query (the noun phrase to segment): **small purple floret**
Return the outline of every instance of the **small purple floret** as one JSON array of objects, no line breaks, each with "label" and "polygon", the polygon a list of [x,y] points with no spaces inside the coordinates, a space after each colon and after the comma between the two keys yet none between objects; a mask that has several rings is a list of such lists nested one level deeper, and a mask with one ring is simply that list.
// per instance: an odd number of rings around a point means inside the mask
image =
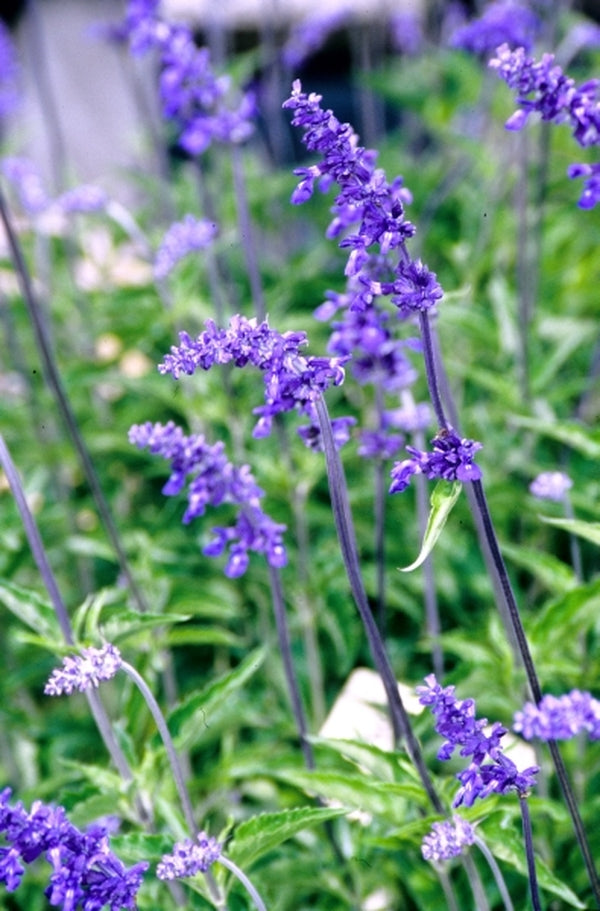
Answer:
[{"label": "small purple floret", "polygon": [[402,492],[407,488],[413,475],[423,473],[429,479],[465,482],[479,480],[482,475],[481,469],[473,461],[475,453],[482,448],[482,444],[472,440],[460,438],[451,428],[440,432],[432,441],[433,452],[425,452],[410,446],[405,447],[410,454],[411,458],[395,464],[391,471],[392,483],[389,489],[390,493]]},{"label": "small purple floret", "polygon": [[575,689],[562,696],[545,695],[537,707],[531,701],[525,704],[522,711],[516,713],[514,717],[513,729],[527,740],[540,739],[545,741],[570,739],[585,731],[591,740],[600,740],[600,701],[592,697],[590,693]]},{"label": "small purple floret", "polygon": [[434,823],[429,834],[424,837],[421,848],[424,859],[436,862],[449,860],[462,854],[465,847],[472,845],[475,839],[475,832],[474,827],[460,816],[454,815],[451,820]]},{"label": "small purple floret", "polygon": [[162,880],[170,880],[194,876],[199,872],[205,873],[214,862],[218,860],[221,854],[222,846],[215,838],[202,831],[197,834],[195,840],[189,839],[175,844],[171,854],[164,855],[157,867],[157,877]]},{"label": "small purple floret", "polygon": [[118,671],[122,665],[121,655],[117,647],[110,643],[100,648],[91,647],[82,649],[81,655],[68,656],[63,659],[62,667],[54,670],[45,686],[44,692],[48,695],[70,694],[75,690],[82,692],[98,687],[99,683],[111,679]]}]

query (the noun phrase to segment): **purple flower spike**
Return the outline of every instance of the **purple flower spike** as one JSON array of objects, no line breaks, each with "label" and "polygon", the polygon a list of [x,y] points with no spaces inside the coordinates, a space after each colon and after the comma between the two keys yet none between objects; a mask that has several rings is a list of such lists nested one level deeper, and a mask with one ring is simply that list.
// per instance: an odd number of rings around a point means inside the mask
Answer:
[{"label": "purple flower spike", "polygon": [[559,502],[565,499],[568,491],[573,485],[572,481],[565,473],[558,471],[552,472],[543,472],[538,475],[530,485],[530,491],[535,497]]},{"label": "purple flower spike", "polygon": [[210,245],[217,233],[217,228],[215,224],[205,220],[200,220],[188,214],[183,220],[172,224],[166,233],[157,251],[154,267],[155,279],[160,280],[165,278],[180,260],[192,252],[203,249]]},{"label": "purple flower spike", "polygon": [[570,739],[585,731],[591,740],[600,740],[600,701],[592,697],[590,693],[574,689],[568,694],[558,697],[550,695],[544,696],[537,707],[531,701],[525,704],[522,711],[516,713],[514,717],[513,729],[527,740],[537,739],[546,740],[565,740]]},{"label": "purple flower spike", "polygon": [[296,409],[314,420],[314,402],[329,386],[342,384],[344,377],[343,365],[348,358],[304,357],[299,349],[307,343],[306,334],[302,332],[287,332],[282,334],[270,328],[266,320],[259,324],[256,320],[237,315],[232,317],[228,329],[219,329],[212,320],[205,321],[206,330],[194,339],[184,332],[180,333],[180,346],[172,348],[158,368],[162,374],[171,373],[176,380],[183,374],[192,375],[198,368],[208,370],[215,364],[233,363],[238,367],[245,367],[248,363],[262,371],[265,393],[265,404],[254,409],[258,419],[252,435],[259,438],[270,434],[273,419],[277,414]]},{"label": "purple flower spike", "polygon": [[236,466],[227,460],[222,442],[210,446],[202,435],[184,435],[183,431],[172,422],[163,425],[149,423],[130,427],[129,440],[139,448],[145,448],[171,462],[171,474],[162,491],[166,495],[177,495],[188,482],[188,505],[183,517],[185,525],[203,514],[208,506],[216,507],[229,502],[238,508],[233,526],[212,528],[212,540],[203,548],[206,556],[218,556],[228,549],[229,556],[224,573],[230,577],[242,576],[248,566],[250,550],[264,554],[270,566],[280,567],[286,565],[287,557],[283,541],[284,526],[273,521],[262,509],[260,502],[265,493],[256,483],[248,465]]},{"label": "purple flower spike", "polygon": [[536,784],[537,767],[533,766],[522,771],[502,752],[501,739],[508,732],[500,723],[494,723],[486,734],[487,719],[477,719],[475,715],[475,702],[471,699],[460,701],[456,700],[454,686],[442,688],[433,674],[425,678],[425,685],[415,688],[421,704],[429,706],[435,718],[435,731],[446,739],[437,755],[442,762],[450,759],[455,749],[459,748],[459,756],[472,757],[469,765],[456,776],[462,785],[453,802],[453,807],[472,805],[477,798],[482,799],[493,793],[505,794],[515,790],[522,797]]},{"label": "purple flower spike", "polygon": [[92,647],[83,649],[80,655],[64,657],[62,668],[54,670],[45,687],[44,692],[48,695],[70,694],[75,690],[82,692],[98,686],[100,682],[108,680],[115,676],[122,664],[120,652],[115,646],[108,644],[99,649]]},{"label": "purple flower spike", "polygon": [[452,820],[434,823],[429,834],[424,837],[422,844],[422,854],[425,860],[437,862],[448,860],[462,854],[465,847],[472,845],[475,839],[475,832],[474,827],[460,816],[454,815]]},{"label": "purple flower spike", "polygon": [[0,20],[0,118],[5,117],[18,107],[20,103],[20,94],[18,86],[19,69],[16,51],[8,29],[4,23]]},{"label": "purple flower spike", "polygon": [[429,479],[434,479],[464,482],[478,480],[482,477],[481,469],[473,462],[474,454],[483,447],[481,443],[467,439],[461,439],[451,428],[440,432],[432,441],[433,452],[420,451],[410,445],[405,448],[411,454],[411,458],[395,464],[391,471],[392,483],[389,489],[390,493],[402,492],[407,488],[413,475],[423,473]]},{"label": "purple flower spike", "polygon": [[216,860],[220,858],[222,846],[214,837],[208,835],[204,832],[199,832],[194,840],[189,839],[176,843],[171,854],[164,855],[157,867],[157,877],[162,880],[169,880],[193,876],[200,872],[205,873]]},{"label": "purple flower spike", "polygon": [[487,5],[481,17],[457,29],[451,37],[451,45],[474,54],[483,55],[491,53],[502,44],[506,43],[512,47],[522,47],[530,51],[541,26],[539,18],[523,3],[513,0],[498,0]]},{"label": "purple flower spike", "polygon": [[86,832],[82,832],[69,822],[62,807],[51,807],[39,801],[34,801],[29,814],[19,802],[13,807],[8,804],[11,791],[7,789],[0,794],[0,831],[8,847],[0,847],[0,880],[10,892],[19,887],[25,866],[43,855],[53,869],[45,894],[50,904],[72,911],[80,907],[87,911],[136,911],[136,897],[149,864],[141,861],[128,870],[111,851],[106,830],[100,825],[91,826]]}]

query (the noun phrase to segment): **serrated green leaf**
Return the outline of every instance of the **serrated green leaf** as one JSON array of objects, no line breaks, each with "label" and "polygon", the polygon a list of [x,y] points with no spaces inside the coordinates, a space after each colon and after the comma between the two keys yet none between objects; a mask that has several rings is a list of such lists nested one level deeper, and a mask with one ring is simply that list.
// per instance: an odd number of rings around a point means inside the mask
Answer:
[{"label": "serrated green leaf", "polygon": [[300,770],[290,770],[280,771],[274,770],[273,776],[301,789],[311,796],[316,795],[327,801],[334,800],[350,808],[378,817],[387,819],[397,826],[406,816],[406,801],[413,801],[426,806],[426,798],[422,787],[417,784],[382,783],[364,776],[333,772],[311,772]]},{"label": "serrated green leaf", "polygon": [[600,523],[596,522],[586,522],[582,520],[562,518],[557,518],[540,515],[540,520],[546,523],[562,529],[578,537],[581,537],[600,547]]},{"label": "serrated green leaf", "polygon": [[45,641],[64,644],[63,637],[52,605],[35,591],[27,589],[4,580],[0,580],[0,602],[21,621]]},{"label": "serrated green leaf", "polygon": [[302,830],[348,813],[345,808],[302,807],[279,812],[262,814],[240,824],[236,830],[234,838],[227,848],[227,854],[235,863],[244,868]]},{"label": "serrated green leaf", "polygon": [[198,693],[193,694],[171,712],[167,720],[177,749],[184,750],[189,749],[202,739],[203,732],[218,713],[227,709],[235,695],[256,672],[264,660],[266,652],[263,647],[249,654],[235,670],[217,680]]},{"label": "serrated green leaf", "polygon": [[430,500],[431,508],[420,552],[416,560],[408,566],[399,569],[403,572],[410,572],[422,565],[433,549],[445,525],[449,515],[459,496],[463,484],[457,481],[453,482],[439,481],[432,492]]}]

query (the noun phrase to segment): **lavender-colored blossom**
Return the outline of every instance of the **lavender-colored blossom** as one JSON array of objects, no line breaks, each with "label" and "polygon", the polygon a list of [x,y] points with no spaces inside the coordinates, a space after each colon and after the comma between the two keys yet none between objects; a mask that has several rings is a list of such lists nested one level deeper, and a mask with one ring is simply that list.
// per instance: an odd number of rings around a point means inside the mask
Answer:
[{"label": "lavender-colored blossom", "polygon": [[498,0],[487,5],[481,17],[459,27],[452,35],[450,41],[451,46],[462,49],[474,54],[483,55],[491,53],[503,43],[513,47],[522,47],[530,51],[541,28],[541,21],[528,6],[516,0]]},{"label": "lavender-colored blossom", "polygon": [[529,488],[531,493],[538,498],[559,502],[565,499],[568,491],[573,485],[572,481],[564,472],[558,471],[547,471],[539,474],[531,483]]},{"label": "lavender-colored blossom", "polygon": [[145,448],[171,462],[171,474],[163,489],[164,495],[176,495],[188,483],[188,505],[183,517],[186,524],[205,513],[207,506],[217,507],[228,502],[238,508],[233,526],[212,528],[212,540],[202,549],[205,555],[218,556],[227,549],[228,559],[224,573],[230,577],[242,576],[248,565],[250,551],[262,553],[271,566],[280,567],[285,565],[287,558],[282,536],[286,526],[274,522],[262,509],[260,502],[265,493],[257,485],[248,465],[234,466],[226,457],[223,443],[208,444],[202,435],[187,435],[172,422],[163,425],[149,423],[133,426],[129,432],[129,440],[140,449]]},{"label": "lavender-colored blossom", "polygon": [[[356,419],[349,416],[342,417],[331,419],[331,427],[335,448],[339,450],[347,443],[350,438],[350,430],[356,423]],[[320,452],[324,450],[324,446],[320,426],[316,423],[300,426],[297,431],[307,448]]]},{"label": "lavender-colored blossom", "polygon": [[49,205],[51,201],[38,170],[34,164],[29,159],[20,157],[9,157],[2,160],[2,171],[4,175],[12,184],[18,196],[21,205],[26,212],[34,215],[43,212]]},{"label": "lavender-colored blossom", "polygon": [[[581,147],[600,145],[600,79],[593,79],[578,85],[556,65],[552,54],[544,54],[539,61],[527,56],[524,47],[511,51],[507,45],[501,45],[489,64],[515,93],[518,108],[505,124],[508,129],[519,130],[524,126],[531,113],[538,112],[544,121],[569,124],[574,138]],[[600,164],[572,164],[567,172],[571,178],[586,177],[583,193],[579,201],[580,208],[591,208],[600,201]]]},{"label": "lavender-colored blossom", "polygon": [[515,713],[513,729],[527,740],[536,739],[547,740],[565,740],[573,738],[582,732],[587,732],[590,740],[600,740],[600,701],[592,697],[590,693],[575,689],[561,696],[545,695],[537,706],[530,702],[526,703],[521,711]]},{"label": "lavender-colored blossom", "polygon": [[122,660],[119,650],[114,645],[108,644],[100,648],[83,648],[80,655],[65,657],[61,668],[54,669],[43,691],[48,695],[70,694],[75,690],[82,692],[98,686],[100,682],[113,678],[122,665]]},{"label": "lavender-colored blossom", "polygon": [[266,437],[271,431],[273,419],[277,414],[296,409],[315,421],[315,401],[329,386],[343,383],[345,358],[306,357],[300,354],[300,348],[308,342],[304,332],[287,332],[282,334],[270,328],[267,320],[259,322],[236,314],[231,320],[227,329],[218,328],[212,320],[206,320],[205,330],[193,340],[186,332],[180,333],[180,345],[172,348],[158,368],[162,374],[171,373],[176,380],[183,374],[192,375],[198,368],[208,370],[215,364],[234,363],[237,368],[252,364],[262,372],[265,392],[265,404],[252,410],[259,419],[252,433],[256,437]]},{"label": "lavender-colored blossom", "polygon": [[424,837],[421,848],[424,859],[436,862],[444,861],[463,854],[464,848],[473,844],[475,839],[475,832],[474,827],[460,816],[454,815],[451,820],[434,823],[429,833]]},{"label": "lavender-colored blossom", "polygon": [[290,71],[297,71],[305,61],[322,47],[332,33],[346,26],[352,15],[352,8],[345,4],[333,9],[327,9],[309,15],[293,26],[289,36],[282,50],[282,62]]},{"label": "lavender-colored blossom", "polygon": [[359,434],[359,441],[358,454],[363,458],[391,460],[398,453],[404,442],[404,438],[402,435],[390,433],[385,426],[378,430],[366,429],[361,430]]},{"label": "lavender-colored blossom", "polygon": [[106,830],[100,825],[91,826],[86,832],[82,832],[69,822],[62,807],[51,807],[39,801],[34,802],[29,813],[20,802],[13,807],[8,802],[11,792],[8,788],[0,794],[0,830],[6,845],[0,848],[0,880],[11,893],[19,887],[27,865],[43,855],[53,869],[45,894],[50,904],[71,911],[81,906],[82,911],[125,911],[136,911],[136,896],[149,863],[141,862],[127,869],[111,851]]},{"label": "lavender-colored blossom", "polygon": [[407,56],[415,56],[420,53],[424,45],[424,36],[422,16],[415,10],[400,10],[392,15],[389,23],[392,45],[398,51]]},{"label": "lavender-colored blossom", "polygon": [[154,266],[154,273],[157,280],[162,280],[167,276],[179,261],[191,252],[206,248],[216,236],[217,228],[215,224],[206,220],[200,220],[188,213],[183,220],[172,224],[166,233],[157,251]]},{"label": "lavender-colored blossom", "polygon": [[460,756],[473,758],[467,768],[455,775],[461,784],[453,803],[453,807],[472,805],[476,799],[482,799],[493,793],[504,794],[514,790],[522,797],[535,785],[538,768],[533,766],[522,771],[503,753],[500,741],[507,731],[500,723],[494,723],[486,734],[487,719],[477,719],[475,715],[475,703],[473,699],[458,701],[454,695],[455,689],[452,685],[443,689],[433,674],[425,677],[425,685],[416,688],[421,704],[429,706],[435,718],[435,731],[446,739],[438,753],[438,758],[443,761],[449,760],[458,747]]},{"label": "lavender-colored blossom", "polygon": [[20,102],[20,93],[18,87],[18,81],[19,69],[16,51],[8,29],[4,23],[0,20],[0,118],[6,117],[18,107]]},{"label": "lavender-colored blossom", "polygon": [[108,202],[108,197],[105,191],[98,187],[93,185],[81,185],[63,193],[54,201],[54,205],[65,214],[88,213],[100,211],[104,209]]},{"label": "lavender-colored blossom", "polygon": [[427,478],[462,482],[478,480],[482,477],[481,469],[473,461],[475,453],[482,448],[482,444],[473,440],[462,439],[451,429],[441,430],[432,440],[433,452],[422,451],[410,446],[405,447],[412,457],[395,464],[391,471],[392,483],[389,490],[390,493],[402,492],[407,488],[413,475],[423,473]]},{"label": "lavender-colored blossom", "polygon": [[386,411],[385,415],[388,426],[400,429],[406,433],[414,433],[425,430],[431,425],[432,417],[431,408],[429,404],[425,402],[416,404],[409,390],[403,390],[401,394],[402,405],[398,408],[392,410]]},{"label": "lavender-colored blossom", "polygon": [[157,877],[162,880],[169,880],[194,876],[199,872],[205,873],[214,862],[218,860],[221,854],[222,846],[215,838],[202,831],[196,835],[194,840],[189,839],[176,843],[171,854],[164,855],[157,867]]}]

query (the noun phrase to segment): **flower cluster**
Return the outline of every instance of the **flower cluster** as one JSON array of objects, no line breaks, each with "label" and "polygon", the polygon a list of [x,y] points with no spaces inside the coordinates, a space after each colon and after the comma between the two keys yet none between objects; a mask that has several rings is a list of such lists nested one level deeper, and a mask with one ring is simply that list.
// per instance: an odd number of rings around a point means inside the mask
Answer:
[{"label": "flower cluster", "polygon": [[13,186],[24,211],[31,215],[38,215],[49,212],[66,215],[101,211],[106,208],[108,201],[107,194],[99,187],[92,185],[83,185],[73,188],[54,198],[49,195],[37,167],[28,158],[8,157],[2,160],[2,172]]},{"label": "flower cluster", "polygon": [[18,107],[20,97],[17,83],[19,70],[16,52],[8,29],[4,23],[0,20],[0,118],[4,117]]},{"label": "flower cluster", "polygon": [[188,506],[183,518],[185,524],[204,514],[207,506],[216,507],[227,502],[239,508],[235,522],[231,527],[217,527],[212,529],[213,538],[202,550],[207,556],[219,556],[227,547],[229,555],[224,574],[236,578],[244,573],[248,565],[250,551],[264,554],[270,565],[277,567],[285,565],[287,558],[282,538],[286,527],[273,521],[261,508],[260,501],[265,494],[257,485],[248,466],[234,466],[226,457],[223,443],[208,444],[202,435],[186,435],[172,422],[164,425],[147,423],[133,426],[129,432],[129,441],[140,448],[145,448],[171,462],[171,474],[163,489],[164,495],[174,495],[180,492],[189,477]]},{"label": "flower cluster", "polygon": [[438,758],[443,761],[449,760],[457,747],[461,757],[471,757],[470,764],[455,777],[462,783],[453,803],[454,808],[462,805],[471,806],[477,798],[482,799],[493,793],[504,794],[514,790],[522,797],[535,785],[538,768],[533,766],[520,772],[515,764],[502,752],[501,739],[508,732],[500,723],[494,723],[486,735],[487,719],[476,719],[474,699],[459,701],[455,698],[453,686],[442,688],[433,674],[425,678],[425,686],[416,687],[421,704],[429,706],[435,718],[435,731],[446,739],[438,753]]},{"label": "flower cluster", "polygon": [[513,729],[526,739],[559,740],[570,739],[582,732],[586,731],[591,740],[600,740],[600,701],[592,697],[590,693],[574,689],[570,693],[557,697],[550,695],[544,696],[537,707],[534,703],[526,703],[521,711],[516,713],[514,717]]},{"label": "flower cluster", "polygon": [[456,29],[451,38],[451,45],[474,54],[483,55],[493,52],[503,43],[513,47],[523,47],[530,51],[541,26],[540,20],[528,6],[518,0],[497,0],[487,4],[481,17]]},{"label": "flower cluster", "polygon": [[282,50],[282,63],[291,71],[297,71],[305,61],[323,46],[332,33],[344,27],[351,18],[352,11],[350,6],[343,5],[331,10],[327,9],[309,15],[293,26],[289,36]]},{"label": "flower cluster", "polygon": [[441,430],[432,440],[433,452],[422,451],[410,446],[405,447],[410,454],[411,458],[395,464],[391,471],[392,483],[390,487],[390,493],[402,492],[407,488],[413,475],[423,473],[429,479],[437,479],[451,481],[457,480],[462,482],[479,480],[482,476],[481,469],[473,461],[475,453],[483,447],[481,443],[467,439],[462,439],[451,429]]},{"label": "flower cluster", "polygon": [[265,391],[265,404],[252,410],[259,418],[252,434],[257,438],[267,436],[271,431],[273,418],[278,414],[295,409],[308,416],[315,423],[315,401],[329,386],[342,384],[344,377],[343,364],[347,358],[306,357],[300,354],[300,348],[307,343],[306,333],[302,332],[287,332],[282,334],[270,328],[267,319],[258,324],[257,319],[234,315],[226,329],[218,328],[212,320],[206,320],[206,329],[193,340],[186,332],[180,333],[180,345],[172,348],[158,368],[162,374],[171,373],[176,380],[183,374],[191,375],[199,368],[208,370],[215,364],[234,363],[238,368],[250,364],[262,371]]},{"label": "flower cluster", "polygon": [[[292,123],[304,129],[303,142],[309,150],[320,153],[323,159],[317,164],[296,169],[294,173],[302,179],[291,197],[294,204],[302,204],[314,193],[315,184],[325,193],[334,182],[340,189],[332,209],[334,217],[327,232],[328,237],[333,238],[343,234],[340,246],[350,251],[346,269],[346,276],[357,276],[358,288],[350,306],[364,309],[375,294],[391,295],[394,303],[403,315],[430,309],[443,296],[436,277],[419,262],[412,262],[406,250],[406,241],[415,234],[415,226],[404,217],[404,205],[412,199],[399,176],[390,184],[383,170],[375,167],[376,153],[359,145],[359,139],[350,125],[340,123],[331,110],[323,110],[320,105],[321,95],[303,93],[300,81],[295,80],[290,98],[282,105],[294,111]],[[389,265],[392,274],[388,282],[374,282],[371,272],[373,254],[369,249],[376,246],[383,257],[395,251],[398,255],[398,263]]]},{"label": "flower cluster", "polygon": [[39,801],[34,802],[29,813],[19,802],[13,808],[8,802],[11,792],[7,789],[0,794],[0,830],[7,845],[0,847],[0,882],[4,883],[9,892],[15,891],[20,885],[26,865],[43,855],[53,869],[45,894],[50,904],[71,911],[81,906],[82,911],[121,911],[136,908],[136,896],[142,882],[143,875],[149,866],[147,862],[139,862],[128,870],[111,851],[106,830],[100,826],[93,826],[83,833],[69,822],[62,807],[51,807]]},{"label": "flower cluster", "polygon": [[75,690],[83,692],[93,687],[98,687],[99,683],[111,679],[123,665],[119,649],[110,643],[100,648],[89,647],[82,650],[80,655],[68,656],[63,659],[62,667],[54,670],[45,687],[44,692],[48,695],[70,694]]},{"label": "flower cluster", "polygon": [[451,820],[433,823],[430,833],[424,837],[421,848],[424,859],[436,862],[448,860],[463,853],[463,849],[473,844],[475,839],[475,832],[472,825],[458,815],[454,815]]},{"label": "flower cluster", "polygon": [[154,272],[156,280],[164,280],[179,261],[191,252],[206,248],[216,236],[217,227],[214,223],[204,220],[199,220],[189,213],[182,221],[171,224],[162,241],[157,251],[154,266]]},{"label": "flower cluster", "polygon": [[573,485],[572,481],[564,472],[556,471],[551,472],[542,472],[534,479],[530,485],[530,491],[535,497],[559,502],[565,499],[568,491]]},{"label": "flower cluster", "polygon": [[193,876],[200,872],[205,873],[213,863],[220,858],[222,845],[214,838],[202,831],[196,835],[195,840],[187,839],[185,841],[176,843],[171,854],[164,855],[157,867],[157,877],[162,880],[169,880]]},{"label": "flower cluster", "polygon": [[178,125],[180,146],[191,155],[200,155],[215,141],[225,143],[240,143],[249,137],[253,130],[252,120],[256,113],[255,96],[251,91],[244,92],[233,106],[230,101],[231,81],[228,76],[217,76],[213,70],[208,49],[198,47],[189,28],[181,24],[170,23],[160,17],[157,0],[129,0],[125,20],[115,33],[116,38],[127,39],[133,54],[143,54],[150,50],[157,52],[160,60],[160,92],[164,117]]},{"label": "flower cluster", "polygon": [[[573,79],[565,75],[560,66],[556,65],[552,54],[544,54],[539,61],[527,56],[523,47],[512,50],[505,44],[497,49],[496,55],[489,64],[515,93],[518,109],[505,124],[508,129],[517,130],[523,128],[531,112],[538,112],[544,121],[569,124],[575,139],[580,146],[587,147],[600,144],[600,79],[590,80],[578,86]],[[600,165],[575,164],[568,169],[570,178],[587,177],[578,205],[583,208],[591,208],[600,201]]]}]

